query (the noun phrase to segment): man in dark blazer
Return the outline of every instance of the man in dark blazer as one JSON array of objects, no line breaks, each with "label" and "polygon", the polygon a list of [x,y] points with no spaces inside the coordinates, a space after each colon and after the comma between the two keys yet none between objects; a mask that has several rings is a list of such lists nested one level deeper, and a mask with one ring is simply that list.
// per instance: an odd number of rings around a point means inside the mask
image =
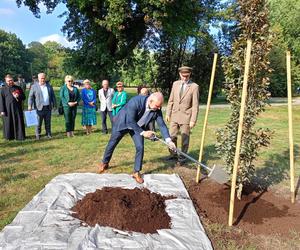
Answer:
[{"label": "man in dark blazer", "polygon": [[51,138],[51,112],[52,108],[56,107],[56,100],[54,92],[52,87],[49,82],[46,82],[46,75],[43,73],[38,73],[38,82],[34,83],[31,88],[28,99],[28,110],[37,109],[38,121],[38,125],[35,132],[36,134],[36,139],[39,140],[41,135],[41,129],[43,121],[45,121],[45,126],[46,134],[47,138]]},{"label": "man in dark blazer", "polygon": [[166,125],[163,119],[161,108],[163,103],[163,96],[160,92],[156,92],[148,96],[143,96],[141,95],[133,97],[121,110],[116,116],[116,120],[113,126],[112,133],[104,154],[102,161],[99,165],[99,173],[104,172],[109,166],[109,162],[112,156],[114,149],[125,134],[129,133],[133,140],[135,145],[136,151],[133,178],[139,183],[143,183],[144,181],[140,174],[142,168],[142,164],[144,152],[144,138],[150,138],[155,133],[147,128],[150,122],[154,120],[156,121],[160,129],[162,135],[171,148],[175,149],[175,145],[171,139]]}]

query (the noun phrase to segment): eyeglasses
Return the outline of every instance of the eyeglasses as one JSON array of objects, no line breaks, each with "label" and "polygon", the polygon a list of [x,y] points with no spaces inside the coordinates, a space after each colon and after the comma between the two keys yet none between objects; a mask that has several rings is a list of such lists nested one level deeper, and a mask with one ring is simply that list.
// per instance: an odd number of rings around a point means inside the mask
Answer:
[{"label": "eyeglasses", "polygon": [[74,82],[72,80],[68,80],[67,82]]},{"label": "eyeglasses", "polygon": [[122,88],[124,86],[118,86],[115,88]]}]

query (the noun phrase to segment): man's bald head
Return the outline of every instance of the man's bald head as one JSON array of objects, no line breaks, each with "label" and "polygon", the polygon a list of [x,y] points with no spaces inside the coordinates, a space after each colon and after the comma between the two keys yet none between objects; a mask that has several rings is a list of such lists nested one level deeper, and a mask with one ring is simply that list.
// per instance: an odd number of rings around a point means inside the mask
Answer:
[{"label": "man's bald head", "polygon": [[161,92],[156,92],[152,93],[149,97],[148,102],[149,100],[149,105],[150,109],[154,110],[161,109],[162,106],[164,101],[164,98]]}]

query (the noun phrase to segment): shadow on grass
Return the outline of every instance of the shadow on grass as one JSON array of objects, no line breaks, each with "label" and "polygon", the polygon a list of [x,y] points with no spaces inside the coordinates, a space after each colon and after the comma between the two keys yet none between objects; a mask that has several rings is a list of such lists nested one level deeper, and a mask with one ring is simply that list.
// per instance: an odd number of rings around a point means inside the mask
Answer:
[{"label": "shadow on grass", "polygon": [[[22,141],[12,140],[8,140],[2,139],[4,140],[0,143],[0,147],[14,147],[25,146],[31,144],[38,144],[46,142],[44,141],[49,141],[63,139],[67,138],[66,133],[64,132],[54,132],[53,134],[52,132],[52,137],[53,138],[49,139],[43,134],[41,136],[40,140],[36,140],[36,139],[35,135],[26,136],[26,140]],[[86,134],[85,130],[81,129],[75,129],[74,133],[76,137],[77,136],[86,136]],[[92,132],[96,134],[101,130],[96,129]]]},{"label": "shadow on grass", "polygon": [[[202,163],[206,165],[208,160],[212,161],[219,160],[220,158],[220,156],[218,156],[216,149],[214,144],[210,144],[210,145],[205,146],[203,150],[204,153],[202,159]],[[200,158],[199,157],[199,151],[196,157],[197,157],[196,159]]]},{"label": "shadow on grass", "polygon": [[0,169],[0,186],[2,186],[10,182],[12,182],[23,179],[27,178],[30,175],[27,173],[21,173],[15,174],[16,170],[16,168],[12,167],[5,167]]},{"label": "shadow on grass", "polygon": [[27,178],[30,175],[27,173],[21,173],[17,174],[11,174],[0,176],[0,186],[2,186],[10,182],[12,182]]},{"label": "shadow on grass", "polygon": [[[279,183],[288,178],[289,178],[289,171],[290,167],[289,156],[289,150],[287,150],[280,154],[279,153],[271,154],[264,164],[264,167],[261,168],[256,170],[255,175],[252,180],[251,183],[253,183],[259,189],[256,191],[260,191],[268,189],[269,187]],[[294,148],[294,157],[296,158],[299,154],[299,146],[296,145]]]},{"label": "shadow on grass", "polygon": [[[51,146],[47,146],[47,147],[44,146],[39,148],[34,148],[34,149],[27,147],[29,148],[20,147],[15,150],[11,152],[6,153],[2,155],[1,156],[1,163],[15,162],[16,161],[16,157],[20,156],[25,155],[28,153],[30,153],[35,152],[35,153],[39,151],[43,151],[48,152],[46,151],[51,150],[55,147]],[[0,172],[1,174],[1,170]]]},{"label": "shadow on grass", "polygon": [[[145,173],[149,174],[166,170],[171,168],[171,169],[175,167],[176,165],[176,160],[167,160],[167,159],[169,155],[166,156],[152,159],[151,162],[155,164],[152,165],[157,165],[154,163],[159,163],[161,166],[150,170]],[[214,144],[211,144],[204,147],[204,154],[202,158],[202,162],[203,164],[207,164],[208,160],[211,161],[219,159]],[[197,164],[187,159],[186,163],[182,166],[184,167],[192,169],[196,169],[197,165]],[[199,157],[199,150],[193,150],[188,152],[188,155],[198,161]],[[202,168],[201,167],[201,171],[204,175],[207,172]]]}]

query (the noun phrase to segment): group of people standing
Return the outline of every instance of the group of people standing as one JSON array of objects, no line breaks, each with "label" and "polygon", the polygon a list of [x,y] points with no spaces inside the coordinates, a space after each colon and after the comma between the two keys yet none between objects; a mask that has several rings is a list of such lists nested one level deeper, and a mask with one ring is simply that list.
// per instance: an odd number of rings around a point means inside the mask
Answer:
[{"label": "group of people standing", "polygon": [[[169,130],[164,121],[162,113],[162,107],[164,100],[162,93],[158,92],[150,94],[148,88],[143,88],[139,89],[139,95],[131,98],[129,102],[122,82],[117,82],[116,89],[110,88],[108,80],[102,80],[102,88],[98,91],[98,96],[100,103],[100,110],[102,121],[102,133],[107,135],[108,131],[106,121],[108,116],[113,124],[112,132],[101,162],[98,165],[98,172],[101,173],[108,169],[111,158],[115,148],[124,135],[128,134],[132,137],[136,150],[133,178],[139,183],[143,183],[143,179],[140,173],[142,166],[144,151],[144,138],[151,139],[155,133],[153,130],[155,121],[158,125],[161,133],[168,145],[170,150],[170,160],[176,159],[181,166],[184,162],[184,159],[177,155],[175,151],[177,146],[177,135],[181,133],[182,152],[187,153],[189,145],[190,133],[191,129],[195,126],[197,119],[199,107],[199,86],[190,79],[192,68],[184,66],[179,69],[180,80],[174,82],[172,88],[169,98],[166,113],[166,121],[170,123]],[[60,94],[61,104],[65,119],[66,132],[69,137],[74,136],[75,120],[77,112],[77,108],[81,100],[83,101],[82,114],[82,125],[86,127],[86,133],[90,134],[93,126],[97,124],[96,115],[96,91],[92,88],[89,80],[84,80],[84,87],[81,92],[74,86],[72,76],[65,76],[65,83],[60,89]],[[26,99],[25,94],[21,87],[15,85],[11,75],[5,76],[6,86],[0,90],[0,113],[3,118],[3,124],[4,138],[9,140],[14,139],[21,140],[25,140],[25,131],[22,102]],[[36,109],[38,117],[38,125],[36,128],[36,138],[40,140],[42,123],[45,122],[46,137],[51,138],[51,111],[56,105],[55,95],[52,86],[46,80],[46,76],[43,72],[38,75],[38,82],[32,85],[29,93],[28,102],[28,110]]]},{"label": "group of people standing", "polygon": [[[59,91],[60,101],[58,106],[53,88],[50,83],[46,79],[46,73],[39,73],[37,81],[31,85],[28,97],[28,111],[36,110],[38,123],[35,129],[35,136],[38,141],[41,137],[42,125],[45,124],[45,134],[46,138],[52,138],[51,123],[52,110],[58,107],[59,111],[64,114],[65,122],[66,135],[70,137],[74,136],[75,125],[75,121],[77,113],[77,107],[82,102],[82,119],[81,124],[85,127],[87,136],[92,132],[92,127],[97,124],[97,118],[96,114],[97,106],[97,96],[96,91],[92,88],[91,83],[88,79],[83,81],[84,87],[81,92],[78,88],[74,86],[74,81],[73,77],[69,75],[65,76],[64,83]],[[26,88],[18,85],[19,81],[15,83],[11,75],[5,75],[5,81],[6,85],[0,90],[0,114],[3,119],[3,130],[4,138],[8,140],[25,140],[25,127],[23,110],[24,106]],[[102,119],[102,133],[107,134],[108,132],[106,118],[108,114],[112,123],[119,110],[127,103],[127,96],[122,82],[117,82],[116,87],[117,91],[109,87],[109,80],[103,80],[102,87],[99,91],[98,94],[101,105],[100,111]]]},{"label": "group of people standing", "polygon": [[116,87],[116,91],[112,88],[109,87],[109,81],[107,80],[103,80],[102,83],[102,88],[99,90],[98,95],[100,103],[100,112],[102,120],[102,131],[103,135],[108,133],[107,124],[107,115],[110,119],[111,123],[113,123],[114,119],[114,118],[123,106],[127,103],[128,99],[128,97],[126,91],[124,90],[124,86],[122,82],[117,82]]}]

